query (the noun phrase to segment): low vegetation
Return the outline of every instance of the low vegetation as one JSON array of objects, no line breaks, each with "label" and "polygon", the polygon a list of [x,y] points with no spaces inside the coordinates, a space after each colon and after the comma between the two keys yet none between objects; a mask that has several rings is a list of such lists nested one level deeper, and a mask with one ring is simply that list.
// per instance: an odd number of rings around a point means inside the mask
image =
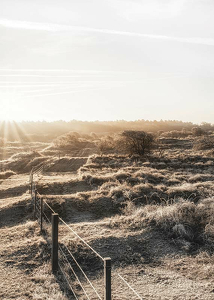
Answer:
[{"label": "low vegetation", "polygon": [[11,177],[11,176],[16,174],[14,171],[8,170],[4,172],[0,172],[0,179],[6,179],[10,177]]},{"label": "low vegetation", "polygon": [[[78,132],[78,130],[61,134],[50,143],[36,142],[27,142],[23,144],[9,141],[1,150],[5,157],[1,161],[0,184],[0,235],[5,238],[1,248],[0,265],[12,281],[13,273],[10,268],[16,269],[16,281],[21,276],[22,282],[18,281],[22,289],[14,294],[17,299],[47,299],[67,299],[66,288],[51,275],[47,242],[39,233],[39,225],[32,220],[32,207],[29,200],[28,187],[29,173],[33,166],[44,166],[44,174],[35,175],[38,191],[53,209],[83,238],[104,257],[112,257],[113,270],[120,272],[138,292],[142,297],[150,300],[155,299],[154,289],[162,299],[193,299],[197,289],[197,297],[204,300],[213,299],[214,264],[214,160],[212,127],[204,124],[200,127],[203,131],[201,136],[191,123],[185,127],[173,128],[169,131],[150,132],[134,128],[108,131],[103,134]],[[60,236],[61,242],[72,251],[81,263],[95,286],[101,291],[102,287],[101,266],[94,263],[94,257],[66,229],[61,227]],[[133,295],[124,290],[123,283],[113,276],[115,298],[123,300],[132,299]],[[9,290],[4,289],[0,297],[12,300],[12,295]],[[77,282],[73,282],[80,299],[84,299]],[[22,241],[16,250],[15,235]],[[45,213],[49,216],[49,212],[46,207]],[[49,284],[52,290],[45,288]]]},{"label": "low vegetation", "polygon": [[214,135],[210,136],[204,136],[195,141],[194,148],[197,150],[214,150]]}]

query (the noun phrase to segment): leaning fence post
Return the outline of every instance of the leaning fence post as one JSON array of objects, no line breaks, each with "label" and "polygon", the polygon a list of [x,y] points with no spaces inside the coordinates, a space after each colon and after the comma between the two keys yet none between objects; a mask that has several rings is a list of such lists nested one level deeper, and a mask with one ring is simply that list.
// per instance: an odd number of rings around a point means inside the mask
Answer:
[{"label": "leaning fence post", "polygon": [[30,176],[30,192],[32,198],[32,173]]},{"label": "leaning fence post", "polygon": [[43,198],[40,198],[40,231],[42,234],[43,228]]},{"label": "leaning fence post", "polygon": [[33,190],[33,174],[31,174],[31,196],[32,198]]},{"label": "leaning fence post", "polygon": [[29,195],[30,193],[32,197],[31,187],[32,183],[32,175],[30,172],[29,179]]},{"label": "leaning fence post", "polygon": [[36,219],[36,209],[37,195],[37,191],[35,188],[34,193],[34,219]]},{"label": "leaning fence post", "polygon": [[104,300],[111,300],[111,258],[104,258],[104,289],[105,287],[104,294]]},{"label": "leaning fence post", "polygon": [[52,249],[51,254],[52,268],[52,272],[54,273],[58,271],[58,225],[59,217],[57,213],[53,213],[52,216]]}]

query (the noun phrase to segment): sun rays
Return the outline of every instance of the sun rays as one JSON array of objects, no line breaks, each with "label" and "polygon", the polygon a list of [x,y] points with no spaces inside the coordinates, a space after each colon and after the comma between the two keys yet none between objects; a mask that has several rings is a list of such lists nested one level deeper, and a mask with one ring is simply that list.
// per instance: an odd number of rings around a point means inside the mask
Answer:
[{"label": "sun rays", "polygon": [[31,140],[29,133],[28,135],[23,125],[15,121],[7,120],[4,121],[0,122],[0,135],[1,143],[0,150],[1,148],[0,155],[0,159],[3,160],[7,158],[8,150],[9,145],[11,148],[11,144],[15,142],[20,144],[20,147],[24,149],[28,143],[32,142],[32,138]]}]

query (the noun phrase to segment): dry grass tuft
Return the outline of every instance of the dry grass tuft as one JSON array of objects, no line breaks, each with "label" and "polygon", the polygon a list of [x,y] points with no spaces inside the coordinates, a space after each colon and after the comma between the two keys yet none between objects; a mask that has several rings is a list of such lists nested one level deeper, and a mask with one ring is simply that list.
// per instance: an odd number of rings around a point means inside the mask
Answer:
[{"label": "dry grass tuft", "polygon": [[[135,286],[145,299],[154,299],[153,291],[158,289],[160,298],[193,299],[196,288],[200,299],[212,299],[213,294],[207,288],[213,281],[213,270],[212,265],[214,249],[214,185],[213,181],[214,177],[212,150],[197,150],[192,148],[193,137],[187,137],[186,132],[184,137],[163,138],[164,153],[162,157],[157,151],[142,158],[138,156],[128,157],[124,155],[92,155],[87,159],[82,151],[78,158],[70,156],[76,152],[70,151],[65,157],[66,150],[56,157],[57,149],[43,145],[47,149],[41,152],[41,145],[35,145],[36,152],[22,151],[3,162],[7,168],[17,172],[28,172],[32,165],[46,162],[49,166],[38,182],[38,191],[56,212],[83,238],[104,257],[111,256],[114,269],[118,267],[127,280]],[[22,195],[28,189],[28,175],[19,174],[9,179],[2,179],[0,195],[1,215],[0,229],[1,245],[0,267],[5,271],[3,279],[8,287],[13,279],[12,274],[17,273],[15,285],[19,284],[21,288],[12,296],[17,299],[65,299],[59,287],[63,288],[63,280],[57,282],[50,272],[49,260],[50,252],[45,239],[39,233],[38,223],[29,220],[32,216],[32,211],[28,202],[28,194]],[[60,231],[60,242],[68,247],[83,266],[97,286],[102,289],[103,279],[97,277],[102,266],[94,263],[95,259],[92,253],[80,244],[72,233],[61,224]],[[119,294],[115,294],[118,299],[132,299],[133,295],[128,295],[121,284]],[[77,136],[78,143],[84,143],[83,138],[94,143],[98,137]],[[0,297],[7,299],[11,298],[9,289],[4,289]],[[191,279],[188,288],[194,283],[194,288],[186,289],[186,281]],[[77,291],[79,286],[74,280],[74,285]],[[45,213],[49,216],[49,211],[46,207]],[[15,143],[11,152],[15,152]],[[199,280],[203,281],[199,287]],[[135,277],[137,272],[140,277]]]},{"label": "dry grass tuft", "polygon": [[0,179],[6,179],[16,174],[14,171],[8,170],[7,171],[1,172],[0,173]]},{"label": "dry grass tuft", "polygon": [[173,204],[164,206],[156,205],[147,205],[143,207],[137,207],[131,202],[127,202],[126,206],[123,210],[124,215],[116,216],[111,220],[110,225],[112,227],[128,228],[136,230],[137,229],[149,228],[153,230],[160,230],[165,233],[168,237],[173,238],[178,240],[182,239],[190,243],[191,249],[195,249],[201,247],[212,252],[214,249],[213,245],[214,241],[214,205],[213,198],[209,198],[198,203],[188,202],[182,199],[179,200]]}]

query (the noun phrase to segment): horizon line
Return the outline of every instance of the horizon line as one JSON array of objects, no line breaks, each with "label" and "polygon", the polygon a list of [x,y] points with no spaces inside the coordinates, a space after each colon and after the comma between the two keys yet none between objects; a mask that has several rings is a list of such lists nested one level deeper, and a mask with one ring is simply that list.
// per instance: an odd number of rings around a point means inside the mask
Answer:
[{"label": "horizon line", "polygon": [[214,123],[203,121],[201,122],[185,121],[174,119],[176,120],[168,119],[162,119],[158,120],[154,119],[139,119],[127,120],[123,119],[107,120],[89,120],[71,119],[69,120],[57,119],[50,121],[44,119],[30,120],[25,120],[5,119],[1,119],[0,117],[0,123],[4,122],[8,122],[8,123],[12,122],[19,123],[41,123],[43,122],[48,123],[63,122],[67,123],[74,122],[80,122],[95,123],[95,122],[99,123],[103,123],[108,122],[108,123],[115,122],[128,122],[126,123],[143,121],[148,122],[176,122],[187,123],[191,123],[194,125],[199,125],[204,123],[209,124],[214,127]]}]

